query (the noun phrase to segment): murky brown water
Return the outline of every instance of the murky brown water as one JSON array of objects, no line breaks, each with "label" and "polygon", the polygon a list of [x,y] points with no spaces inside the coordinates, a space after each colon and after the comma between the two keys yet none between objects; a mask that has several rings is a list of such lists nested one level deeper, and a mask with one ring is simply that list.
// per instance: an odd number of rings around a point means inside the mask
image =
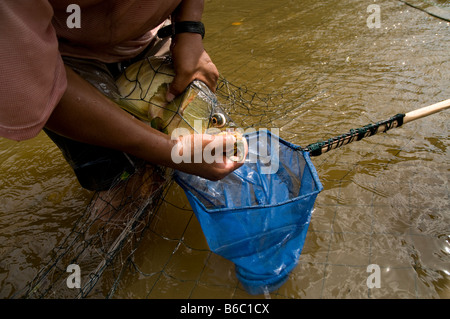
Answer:
[{"label": "murky brown water", "polygon": [[[206,1],[205,23],[207,28],[205,46],[222,74],[231,82],[259,92],[283,94],[278,100],[279,115],[263,121],[266,128],[279,127],[281,137],[302,146],[343,133],[357,127],[450,98],[450,27],[448,23],[396,1],[283,1],[212,1]],[[286,284],[270,296],[274,298],[450,298],[449,112],[443,112],[313,159],[324,188],[317,200],[305,247],[299,263]],[[0,138],[0,296],[9,297],[35,276],[53,247],[59,244],[89,202],[91,194],[81,189],[56,147],[42,134],[34,139],[20,144]],[[125,298],[250,298],[238,283],[232,265],[209,251],[197,221],[190,210],[176,208],[168,204],[162,209],[134,256],[138,272],[131,270],[125,274],[114,297]],[[369,29],[366,23],[369,4],[379,4],[381,12],[381,28]],[[381,270],[381,287],[369,289],[366,284],[369,264],[378,264]],[[180,190],[174,187],[171,201],[181,207],[187,207],[187,202]],[[449,7],[449,2],[435,1],[442,7]]]}]

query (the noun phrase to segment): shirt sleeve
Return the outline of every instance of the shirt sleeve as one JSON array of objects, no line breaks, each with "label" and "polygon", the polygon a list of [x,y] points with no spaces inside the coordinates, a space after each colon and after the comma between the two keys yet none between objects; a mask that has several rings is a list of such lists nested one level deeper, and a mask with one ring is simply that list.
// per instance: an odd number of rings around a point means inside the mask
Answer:
[{"label": "shirt sleeve", "polygon": [[19,141],[32,138],[37,135],[44,126],[66,89],[67,81],[63,62],[58,49],[58,43],[55,31],[52,25],[53,9],[47,0],[0,0],[0,136]]}]

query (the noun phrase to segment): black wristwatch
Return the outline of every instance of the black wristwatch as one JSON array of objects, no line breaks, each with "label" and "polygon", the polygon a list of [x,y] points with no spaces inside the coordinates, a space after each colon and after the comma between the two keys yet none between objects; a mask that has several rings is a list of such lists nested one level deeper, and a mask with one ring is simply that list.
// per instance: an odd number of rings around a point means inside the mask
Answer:
[{"label": "black wristwatch", "polygon": [[186,33],[184,32],[192,33],[196,33],[201,34],[203,40],[205,33],[205,28],[203,23],[198,21],[180,21],[164,27],[159,30],[157,34],[159,38],[164,38],[169,36],[173,36],[180,33]]}]

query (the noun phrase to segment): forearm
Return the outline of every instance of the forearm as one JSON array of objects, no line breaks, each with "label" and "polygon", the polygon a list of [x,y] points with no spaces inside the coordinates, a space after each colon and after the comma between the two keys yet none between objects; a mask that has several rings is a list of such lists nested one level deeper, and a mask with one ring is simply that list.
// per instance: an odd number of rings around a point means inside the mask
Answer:
[{"label": "forearm", "polygon": [[201,21],[204,8],[204,0],[183,0],[174,12],[172,18],[174,22],[179,21]]},{"label": "forearm", "polygon": [[121,109],[114,103],[69,68],[66,68],[68,87],[62,98],[50,117],[46,125],[47,128],[59,134],[81,142],[120,150],[156,164],[172,167],[171,150],[174,144],[170,137],[148,126]]}]

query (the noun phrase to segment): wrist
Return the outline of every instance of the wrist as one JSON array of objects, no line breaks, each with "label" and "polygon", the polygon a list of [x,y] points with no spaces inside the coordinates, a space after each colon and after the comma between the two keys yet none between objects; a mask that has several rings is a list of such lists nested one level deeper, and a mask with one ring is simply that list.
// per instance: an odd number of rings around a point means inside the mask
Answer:
[{"label": "wrist", "polygon": [[176,168],[178,163],[177,164],[174,160],[174,156],[175,152],[179,152],[180,150],[180,146],[181,146],[178,139],[174,139],[167,135],[163,142],[164,146],[162,152],[160,153],[161,165],[166,166],[172,168]]},{"label": "wrist", "polygon": [[205,33],[205,28],[202,22],[198,21],[180,21],[178,22],[174,22],[170,25],[166,26],[162,28],[158,31],[158,38],[164,38],[170,36],[174,37],[177,35],[187,33],[192,34],[196,34],[200,35],[203,40]]},{"label": "wrist", "polygon": [[171,138],[171,137],[151,127],[136,119],[135,127],[137,131],[129,137],[129,142],[126,147],[119,149],[153,164],[174,168],[174,165],[171,154],[172,150],[176,143]]}]

